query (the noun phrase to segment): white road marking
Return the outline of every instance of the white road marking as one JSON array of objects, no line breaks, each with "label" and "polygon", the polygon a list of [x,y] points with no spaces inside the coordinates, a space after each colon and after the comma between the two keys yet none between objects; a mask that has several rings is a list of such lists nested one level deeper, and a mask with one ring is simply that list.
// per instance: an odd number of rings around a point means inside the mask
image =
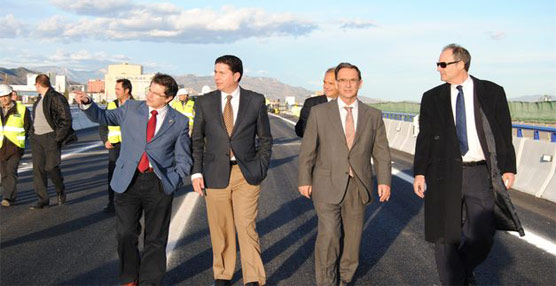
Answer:
[{"label": "white road marking", "polygon": [[[524,228],[525,233],[526,235],[521,238],[517,232],[505,231],[507,233],[520,239],[530,244],[535,246],[540,249],[546,251],[546,252],[556,256],[556,243],[553,242],[535,233],[528,229]],[[413,176],[407,174],[396,168],[392,167],[392,174],[405,181],[412,185],[413,183]],[[293,125],[297,124],[292,121],[277,115],[271,114],[273,116],[281,119]]]},{"label": "white road marking", "polygon": [[167,260],[167,265],[169,271],[170,269],[170,263],[173,253],[173,251],[177,243],[180,239],[183,233],[187,226],[192,213],[200,196],[192,191],[187,193],[184,199],[180,205],[178,210],[171,221],[170,225],[168,243],[166,248]]},{"label": "white road marking", "polygon": [[[62,155],[61,157],[62,161],[64,159],[70,158],[78,154],[86,151],[100,146],[104,146],[105,145],[101,142],[96,142],[96,143],[78,148]],[[32,163],[25,163],[25,166],[23,163],[24,166],[18,169],[18,172],[23,172],[28,171],[32,169],[33,165]]]},{"label": "white road marking", "polygon": [[286,122],[291,124],[295,126],[296,124],[297,123],[293,121],[282,117],[274,114],[269,113],[269,115],[280,119],[285,121]]}]

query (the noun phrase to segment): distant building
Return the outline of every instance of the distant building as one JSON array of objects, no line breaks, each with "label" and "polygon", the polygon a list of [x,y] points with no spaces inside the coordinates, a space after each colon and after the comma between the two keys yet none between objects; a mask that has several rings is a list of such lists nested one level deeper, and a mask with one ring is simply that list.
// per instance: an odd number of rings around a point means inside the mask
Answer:
[{"label": "distant building", "polygon": [[88,80],[87,87],[87,93],[105,93],[105,81],[103,80],[97,79],[95,80]]},{"label": "distant building", "polygon": [[108,65],[108,71],[105,75],[105,89],[106,101],[114,100],[116,98],[115,93],[116,80],[124,78],[130,80],[132,87],[132,93],[135,98],[139,100],[144,100],[152,78],[155,74],[143,74],[143,66],[135,64],[121,63],[123,64]]},{"label": "distant building", "polygon": [[[55,75],[55,82],[53,86],[55,90],[63,94],[65,93],[67,85],[67,77],[64,75]],[[52,82],[52,77],[51,80]]]}]

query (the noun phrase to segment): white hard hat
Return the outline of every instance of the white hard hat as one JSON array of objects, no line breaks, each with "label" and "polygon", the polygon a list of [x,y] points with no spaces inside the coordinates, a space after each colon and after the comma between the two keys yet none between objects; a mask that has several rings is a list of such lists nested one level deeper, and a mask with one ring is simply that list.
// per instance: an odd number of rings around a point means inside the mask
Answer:
[{"label": "white hard hat", "polygon": [[3,96],[10,95],[13,89],[12,88],[12,87],[6,84],[0,84],[0,96]]},{"label": "white hard hat", "polygon": [[188,89],[184,88],[180,88],[177,93],[177,95],[189,95],[189,93]]}]

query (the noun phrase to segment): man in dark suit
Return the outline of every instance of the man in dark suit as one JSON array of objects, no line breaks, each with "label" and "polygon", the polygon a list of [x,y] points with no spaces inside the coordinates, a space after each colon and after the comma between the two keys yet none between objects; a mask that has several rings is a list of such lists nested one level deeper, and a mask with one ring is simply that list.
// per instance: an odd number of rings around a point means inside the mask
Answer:
[{"label": "man in dark suit", "polygon": [[511,120],[505,94],[503,88],[491,82],[474,78],[468,74],[471,58],[469,52],[459,45],[451,44],[444,48],[437,63],[437,70],[446,83],[425,92],[422,99],[419,119],[420,131],[417,139],[414,162],[414,191],[420,197],[425,199],[425,239],[435,244],[435,255],[439,276],[442,284],[453,285],[473,285],[476,281],[472,270],[487,257],[492,245],[495,228],[500,228],[495,223],[495,208],[502,202],[501,209],[505,211],[505,221],[510,224],[501,228],[523,232],[506,190],[512,186],[516,170],[515,155],[512,143]]},{"label": "man in dark suit", "polygon": [[61,94],[52,88],[49,77],[45,74],[41,74],[36,77],[35,86],[39,94],[37,101],[33,104],[33,123],[30,134],[30,142],[32,146],[33,174],[33,186],[38,197],[38,202],[29,208],[34,209],[40,209],[49,206],[49,197],[47,191],[47,173],[56,188],[57,196],[57,201],[60,206],[66,202],[66,196],[62,173],[60,168],[61,160],[61,147],[76,141],[77,137],[72,127],[72,117],[67,99]]},{"label": "man in dark suit", "polygon": [[244,89],[239,86],[243,71],[241,60],[235,56],[227,55],[218,58],[215,62],[214,78],[217,90],[198,98],[195,105],[196,110],[192,138],[194,163],[191,177],[194,190],[200,195],[206,195],[206,203],[213,253],[213,266],[215,285],[229,285],[235,270],[236,254],[236,230],[238,235],[243,276],[243,282],[247,285],[265,285],[266,277],[262,261],[259,239],[255,225],[261,181],[266,177],[271,155],[272,139],[264,96],[260,94]]},{"label": "man in dark suit", "polygon": [[[124,285],[160,285],[166,270],[166,251],[172,208],[173,195],[189,174],[192,163],[187,118],[167,105],[176,95],[178,87],[174,79],[168,75],[156,74],[152,80],[145,101],[130,100],[118,108],[109,110],[101,109],[82,92],[76,92],[75,99],[89,119],[102,125],[120,126],[122,135],[121,152],[117,160],[111,186],[115,193],[115,206],[117,221],[118,252],[120,259],[120,282]],[[145,218],[144,245],[142,258],[138,249],[138,237],[141,232],[140,220],[143,213]]]},{"label": "man in dark suit", "polygon": [[300,113],[300,116],[295,126],[295,131],[298,137],[303,137],[307,122],[310,112],[311,108],[319,104],[328,102],[337,98],[338,94],[338,91],[336,87],[335,75],[334,74],[335,67],[331,67],[325,72],[325,76],[323,82],[323,95],[313,97],[306,99]]},{"label": "man in dark suit", "polygon": [[363,228],[363,221],[366,205],[372,202],[372,191],[373,187],[371,161],[373,159],[377,177],[380,202],[388,201],[390,195],[391,173],[391,164],[389,148],[381,112],[357,100],[358,91],[362,84],[360,71],[357,67],[348,63],[341,63],[334,69],[339,95],[339,99],[314,107],[311,111],[303,139],[299,156],[299,167],[298,180],[299,192],[304,196],[312,199],[318,218],[318,232],[315,247],[315,268],[317,285],[326,286],[347,285],[352,279],[359,263],[359,251]]}]

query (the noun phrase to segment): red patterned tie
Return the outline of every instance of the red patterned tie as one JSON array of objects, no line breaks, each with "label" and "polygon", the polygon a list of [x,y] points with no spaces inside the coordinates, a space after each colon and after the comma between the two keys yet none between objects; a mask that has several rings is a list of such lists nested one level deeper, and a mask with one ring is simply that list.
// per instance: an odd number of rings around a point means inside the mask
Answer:
[{"label": "red patterned tie", "polygon": [[[147,134],[146,141],[147,143],[151,141],[151,140],[154,136],[156,127],[156,117],[158,113],[155,109],[151,113],[152,115],[148,122],[147,127]],[[138,166],[138,170],[143,173],[144,172],[149,168],[149,162],[146,151],[145,153],[144,151],[141,158]]]}]

